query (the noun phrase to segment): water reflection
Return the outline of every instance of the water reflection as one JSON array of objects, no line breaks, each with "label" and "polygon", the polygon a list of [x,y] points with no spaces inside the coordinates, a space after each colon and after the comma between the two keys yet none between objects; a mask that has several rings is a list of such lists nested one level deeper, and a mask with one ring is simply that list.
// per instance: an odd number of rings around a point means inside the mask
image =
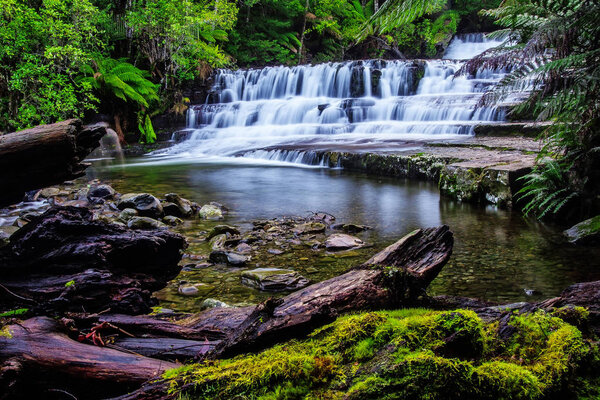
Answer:
[{"label": "water reflection", "polygon": [[[452,259],[431,287],[431,293],[468,296],[500,301],[520,301],[533,299],[525,295],[524,289],[534,289],[542,293],[539,297],[555,296],[568,285],[580,281],[600,279],[600,249],[581,250],[564,243],[558,229],[494,207],[477,207],[441,199],[434,184],[373,177],[339,170],[217,164],[193,164],[189,165],[130,166],[120,168],[97,167],[90,170],[89,176],[110,180],[119,192],[145,191],[160,195],[170,192],[176,192],[199,203],[217,201],[232,209],[226,223],[245,224],[256,219],[290,215],[306,215],[320,210],[335,215],[339,222],[351,222],[373,226],[374,230],[362,234],[361,238],[375,244],[355,258],[334,258],[324,255],[310,259],[310,268],[317,266],[318,271],[306,272],[309,268],[294,258],[274,258],[265,262],[295,267],[309,274],[312,280],[326,279],[361,261],[415,228],[448,224],[455,233],[455,245]],[[230,301],[242,297],[249,301],[259,301],[268,295],[241,287],[234,273],[197,272],[194,279],[207,280],[217,289],[211,295],[222,294]],[[200,226],[191,226],[189,230],[206,229]]]}]

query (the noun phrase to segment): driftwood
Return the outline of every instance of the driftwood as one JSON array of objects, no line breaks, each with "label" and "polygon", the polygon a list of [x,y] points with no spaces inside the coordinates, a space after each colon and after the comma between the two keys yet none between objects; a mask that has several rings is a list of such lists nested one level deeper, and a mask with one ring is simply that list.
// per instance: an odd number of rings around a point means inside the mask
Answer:
[{"label": "driftwood", "polygon": [[26,307],[37,313],[51,313],[59,311],[95,312],[107,311],[136,314],[149,312],[153,303],[152,292],[162,288],[179,273],[181,268],[178,264],[186,241],[182,236],[165,230],[137,231],[93,220],[93,213],[86,208],[57,207],[48,210],[12,235],[9,244],[0,250],[0,304],[4,305],[3,309]]},{"label": "driftwood", "polygon": [[[310,286],[281,299],[271,299],[256,306],[237,308],[215,308],[174,322],[155,316],[135,316],[119,314],[83,315],[79,318],[71,312],[79,326],[99,324],[118,327],[113,349],[99,348],[77,343],[79,362],[88,366],[86,347],[90,349],[93,362],[112,371],[113,383],[125,381],[134,384],[143,373],[132,374],[130,367],[115,361],[115,349],[134,352],[159,360],[186,360],[224,357],[265,347],[292,337],[298,337],[315,328],[333,320],[343,312],[386,308],[412,304],[420,292],[437,274],[450,257],[453,241],[453,235],[446,226],[413,232],[366,263],[340,276]],[[0,349],[0,362],[20,362],[17,349],[44,334],[56,338],[54,328],[42,322],[40,330],[29,329],[35,337],[28,336],[27,330],[19,330],[17,325],[8,326],[11,332],[18,332],[18,337],[13,333],[13,347]],[[68,353],[63,359],[59,345],[56,352],[44,348],[32,347],[25,355],[28,367],[43,371],[60,363],[70,362]],[[111,380],[110,375],[101,374],[102,382]],[[142,391],[133,398],[146,398]],[[84,373],[93,377],[93,367]],[[39,318],[29,324],[38,325]],[[59,335],[61,340],[68,341],[67,337]],[[67,374],[76,373],[76,369],[71,369]],[[122,357],[132,357],[127,353]]]},{"label": "driftwood", "polygon": [[60,183],[83,175],[87,164],[81,163],[84,158],[99,145],[99,141],[106,132],[105,125],[100,124],[88,126],[83,126],[81,120],[73,119],[48,125],[42,125],[29,129],[0,136],[0,206],[16,203],[22,200],[25,192]]}]

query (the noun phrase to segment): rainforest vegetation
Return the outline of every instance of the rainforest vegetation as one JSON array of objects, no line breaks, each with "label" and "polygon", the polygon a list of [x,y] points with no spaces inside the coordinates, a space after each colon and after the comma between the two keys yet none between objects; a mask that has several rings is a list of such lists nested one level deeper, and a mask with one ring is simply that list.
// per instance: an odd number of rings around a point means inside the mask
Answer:
[{"label": "rainforest vegetation", "polygon": [[499,31],[513,38],[503,49],[485,53],[466,66],[471,72],[483,65],[495,67],[510,66],[515,69],[486,100],[492,102],[510,91],[521,90],[533,82],[534,89],[526,102],[514,112],[535,119],[555,122],[544,134],[546,146],[538,167],[527,179],[523,196],[528,200],[525,211],[541,216],[556,214],[571,218],[574,210],[583,217],[599,209],[598,190],[599,174],[598,93],[600,28],[597,23],[598,3],[593,1],[519,0],[454,1],[382,0],[162,0],[158,1],[84,0],[0,0],[0,132],[8,132],[74,117],[84,118],[100,113],[108,117],[122,140],[153,142],[156,138],[151,118],[159,114],[183,114],[188,106],[182,90],[192,82],[208,78],[215,68],[310,63],[363,58],[418,58],[439,57],[454,33]]}]

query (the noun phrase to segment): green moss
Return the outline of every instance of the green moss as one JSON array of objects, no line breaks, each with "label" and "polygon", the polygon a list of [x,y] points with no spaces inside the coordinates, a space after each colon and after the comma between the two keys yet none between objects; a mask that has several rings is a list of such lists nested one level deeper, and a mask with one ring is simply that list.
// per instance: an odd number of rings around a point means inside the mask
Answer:
[{"label": "green moss", "polygon": [[0,337],[5,337],[10,339],[13,337],[11,332],[10,331],[9,326],[5,326],[1,328],[0,329]]},{"label": "green moss", "polygon": [[304,340],[293,340],[256,354],[242,355],[232,359],[193,364],[169,371],[164,376],[170,383],[170,392],[173,396],[184,395],[191,399],[228,398],[261,399],[458,399],[540,399],[579,392],[590,396],[598,391],[598,380],[581,373],[597,358],[597,350],[591,350],[590,344],[584,341],[580,331],[557,317],[544,312],[512,315],[509,322],[511,334],[503,339],[498,338],[499,322],[485,323],[473,312],[465,310],[435,311],[420,309],[404,309],[391,311],[371,312],[343,316],[333,323],[317,330]]}]

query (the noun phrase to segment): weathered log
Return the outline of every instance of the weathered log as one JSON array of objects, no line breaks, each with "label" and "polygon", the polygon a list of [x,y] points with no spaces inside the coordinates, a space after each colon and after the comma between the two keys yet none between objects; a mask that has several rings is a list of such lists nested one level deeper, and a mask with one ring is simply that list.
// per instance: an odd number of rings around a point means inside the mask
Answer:
[{"label": "weathered log", "polygon": [[29,129],[0,136],[0,206],[18,202],[22,200],[25,192],[36,189],[60,183],[83,175],[87,165],[81,161],[99,145],[99,141],[106,132],[106,127],[102,124],[83,126],[81,121],[77,119],[72,119],[48,125],[42,125]]},{"label": "weathered log", "polygon": [[22,306],[44,313],[59,311],[96,312],[107,310],[136,314],[149,312],[153,302],[151,298],[153,292],[162,288],[180,272],[181,251],[185,245],[185,238],[168,230],[136,231],[115,225],[93,220],[93,213],[86,208],[56,207],[45,212],[12,235],[9,244],[0,250],[0,303],[7,307]]},{"label": "weathered log", "polygon": [[[195,340],[207,340],[211,342],[211,348],[201,354],[196,354],[196,358],[224,357],[244,351],[256,350],[293,337],[298,337],[317,327],[332,321],[342,313],[353,310],[368,310],[399,307],[414,304],[418,295],[440,271],[451,255],[454,236],[446,225],[436,228],[420,229],[411,233],[384,250],[364,264],[342,275],[307,287],[280,299],[271,299],[254,307],[210,309],[174,323],[163,320],[159,317],[135,317],[120,315],[101,315],[97,322],[109,322],[135,334]],[[168,348],[164,348],[164,354],[168,354]]]},{"label": "weathered log", "polygon": [[[43,371],[45,381],[52,383],[52,376],[60,375],[60,380],[55,384],[60,387],[60,382],[70,381],[68,390],[73,391],[74,387],[87,394],[84,398],[98,398],[99,393],[90,388],[103,387],[103,394],[128,388],[134,388],[146,381],[159,377],[168,369],[177,367],[177,364],[109,348],[87,345],[73,340],[60,331],[60,325],[55,321],[46,317],[36,317],[19,324],[10,325],[4,328],[0,340],[0,361],[11,360],[11,366],[18,365],[20,379],[25,379],[34,384],[41,379],[33,375],[38,371]],[[10,387],[16,388],[11,378],[4,373],[4,366],[0,381],[0,398],[13,398]],[[23,391],[27,392],[30,388],[19,387],[20,397],[27,398]],[[85,385],[90,385],[86,391]]]}]

